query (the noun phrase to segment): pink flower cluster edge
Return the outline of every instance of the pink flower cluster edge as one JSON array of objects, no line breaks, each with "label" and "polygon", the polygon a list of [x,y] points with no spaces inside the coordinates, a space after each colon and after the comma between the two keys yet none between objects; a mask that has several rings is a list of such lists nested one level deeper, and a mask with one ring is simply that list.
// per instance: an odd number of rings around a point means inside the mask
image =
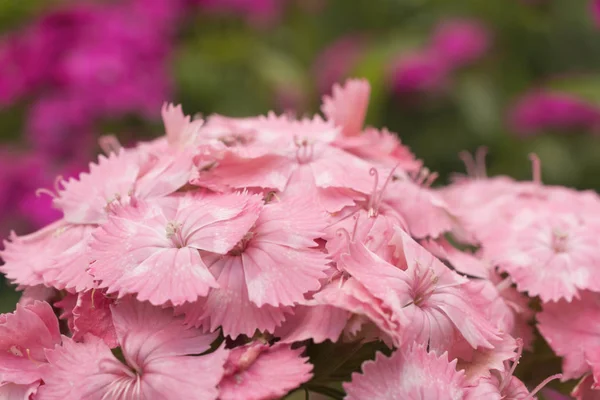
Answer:
[{"label": "pink flower cluster edge", "polygon": [[[302,387],[310,391],[315,370],[306,348],[326,341],[361,346],[378,341],[388,349],[363,363],[342,386],[347,399],[529,399],[551,379],[582,379],[573,393],[578,399],[597,399],[600,374],[600,331],[588,322],[600,316],[600,283],[593,277],[599,267],[600,199],[596,193],[542,185],[538,158],[532,157],[535,174],[532,182],[485,176],[484,153],[464,157],[469,174],[438,190],[430,187],[436,177],[389,130],[363,127],[371,88],[365,80],[350,80],[323,98],[322,116],[300,119],[272,114],[242,119],[213,115],[204,120],[184,116],[181,106],[165,105],[162,110],[166,136],[125,149],[115,138],[103,138],[106,153],[88,167],[90,171],[57,183],[52,202],[64,217],[35,233],[6,240],[0,270],[24,292],[14,314],[0,314],[0,395],[13,399],[274,399]],[[563,374],[549,377],[533,389],[512,375],[523,350],[532,346],[534,311],[528,307],[529,297],[538,297],[543,305],[535,326],[564,362]],[[459,250],[449,239],[477,250]]]}]

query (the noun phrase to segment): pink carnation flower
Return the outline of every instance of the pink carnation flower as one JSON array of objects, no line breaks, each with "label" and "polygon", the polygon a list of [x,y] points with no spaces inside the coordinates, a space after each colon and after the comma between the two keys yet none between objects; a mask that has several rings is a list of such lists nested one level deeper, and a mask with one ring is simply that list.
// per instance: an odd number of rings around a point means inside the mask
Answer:
[{"label": "pink carnation flower", "polygon": [[27,306],[17,305],[16,311],[12,314],[0,314],[0,385],[0,393],[9,393],[13,395],[32,392],[41,383],[43,367],[47,361],[45,349],[51,349],[61,342],[58,322],[51,307],[46,302],[36,302]]},{"label": "pink carnation flower", "polygon": [[569,302],[562,300],[545,304],[542,312],[537,315],[538,329],[555,353],[563,358],[563,373],[564,379],[572,379],[580,377],[592,369],[597,383],[600,376],[600,361],[596,354],[600,344],[600,330],[591,321],[597,320],[600,310],[600,295],[592,292],[581,292],[580,298]]},{"label": "pink carnation flower", "polygon": [[322,231],[326,224],[326,215],[315,211],[314,205],[306,201],[302,202],[298,197],[287,200],[274,201],[264,206],[254,226],[226,255],[206,254],[208,266],[216,278],[218,286],[212,289],[205,299],[185,307],[187,321],[195,324],[204,323],[213,330],[221,325],[225,334],[236,337],[240,334],[252,335],[256,329],[270,332],[283,321],[286,308],[304,300],[304,294],[319,289],[329,261],[326,254],[318,249],[315,240],[322,236]]},{"label": "pink carnation flower", "polygon": [[246,234],[258,217],[261,204],[259,197],[241,193],[233,193],[221,195],[187,195],[165,198],[162,202],[152,203],[139,202],[135,205],[117,208],[107,223],[94,233],[94,239],[90,245],[94,262],[89,270],[102,288],[107,288],[109,293],[119,292],[119,296],[135,292],[140,301],[148,300],[157,306],[169,302],[177,306],[187,301],[194,301],[200,296],[206,296],[210,288],[219,286],[201,257],[199,249],[226,255]]},{"label": "pink carnation flower", "polygon": [[396,228],[396,236],[392,242],[396,249],[397,266],[390,264],[371,252],[361,243],[351,242],[349,254],[342,256],[340,263],[343,271],[347,272],[369,292],[383,303],[383,307],[389,309],[399,327],[395,335],[395,345],[401,345],[415,341],[422,343],[429,343],[430,348],[440,353],[449,349],[457,338],[463,338],[474,348],[480,347],[493,348],[492,342],[499,339],[495,330],[473,305],[474,300],[462,286],[468,281],[450,270],[430,253],[416,243],[404,232]]},{"label": "pink carnation flower", "polygon": [[46,352],[49,363],[43,370],[44,385],[39,388],[39,397],[46,399],[93,399],[170,398],[174,396],[180,399],[216,399],[218,395],[217,385],[223,376],[227,352],[221,348],[207,355],[197,356],[209,349],[216,335],[207,335],[195,329],[187,328],[167,310],[156,308],[147,303],[138,303],[129,298],[112,307],[112,317],[125,362],[119,361],[111,352],[109,347],[98,337],[89,334],[80,344],[64,336],[62,345]]},{"label": "pink carnation flower", "polygon": [[278,344],[270,346],[257,342],[235,348],[229,353],[229,357],[225,365],[224,377],[219,384],[219,400],[235,400],[243,398],[249,400],[258,400],[279,398],[286,395],[289,391],[310,380],[312,367],[307,358],[301,356],[303,348],[292,349],[290,345]]},{"label": "pink carnation flower", "polygon": [[423,346],[415,345],[407,349],[399,349],[392,356],[388,358],[379,353],[374,361],[365,362],[362,367],[362,374],[354,373],[351,382],[344,384],[348,400],[356,400],[371,399],[376,400],[393,399],[446,399],[459,400],[465,398],[467,385],[463,373],[456,370],[456,361],[449,362],[446,353],[439,356],[432,352],[427,352]]},{"label": "pink carnation flower", "polygon": [[397,93],[416,92],[438,92],[443,90],[446,86],[449,80],[450,68],[436,52],[428,50],[420,50],[410,54],[402,55],[393,65],[391,75],[392,84]]},{"label": "pink carnation flower", "polygon": [[490,42],[489,33],[485,27],[477,21],[471,20],[449,20],[443,22],[438,26],[433,34],[431,47],[453,68],[462,67],[475,61],[484,55],[490,46]]},{"label": "pink carnation flower", "polygon": [[532,135],[544,130],[596,129],[600,123],[600,109],[574,96],[564,93],[555,93],[542,90],[535,90],[523,95],[514,105],[509,114],[509,123],[516,132],[522,135]]}]

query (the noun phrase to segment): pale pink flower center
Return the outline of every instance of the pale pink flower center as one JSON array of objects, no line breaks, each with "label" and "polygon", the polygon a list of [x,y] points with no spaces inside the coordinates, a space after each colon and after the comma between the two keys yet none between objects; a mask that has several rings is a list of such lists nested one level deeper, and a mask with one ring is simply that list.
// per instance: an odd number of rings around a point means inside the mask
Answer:
[{"label": "pale pink flower center", "polygon": [[300,140],[297,136],[294,140],[296,147],[297,145],[296,156],[297,162],[300,164],[306,164],[311,162],[314,158],[314,143],[309,142],[307,138]]},{"label": "pale pink flower center", "polygon": [[183,236],[181,228],[182,224],[174,221],[172,221],[167,224],[166,229],[166,237],[171,240],[175,247],[181,248],[186,246],[186,241]]},{"label": "pale pink flower center", "polygon": [[416,306],[420,306],[435,292],[437,283],[439,279],[432,268],[426,269],[424,273],[422,273],[421,266],[417,263],[416,267],[413,274],[413,284],[411,290],[411,296],[413,299],[412,303]]},{"label": "pale pink flower center", "polygon": [[552,232],[551,245],[553,250],[557,253],[563,253],[567,251],[568,241],[568,234],[557,229]]},{"label": "pale pink flower center", "polygon": [[252,140],[249,138],[241,134],[229,134],[231,135],[226,135],[219,138],[218,140],[222,142],[225,146],[230,147],[234,147],[240,145],[245,145],[249,144]]}]

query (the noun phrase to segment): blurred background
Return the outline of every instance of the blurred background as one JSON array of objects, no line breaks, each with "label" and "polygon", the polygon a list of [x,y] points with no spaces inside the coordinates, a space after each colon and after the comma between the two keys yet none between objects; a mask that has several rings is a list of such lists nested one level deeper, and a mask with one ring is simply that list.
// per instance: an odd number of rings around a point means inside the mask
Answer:
[{"label": "blurred background", "polygon": [[[52,188],[57,174],[67,178],[83,171],[99,151],[97,139],[102,134],[115,134],[124,144],[161,135],[160,108],[163,101],[182,102],[186,113],[246,116],[274,111],[301,114],[318,112],[321,96],[347,77],[365,77],[371,82],[372,94],[367,123],[397,132],[430,169],[441,173],[437,184],[446,184],[451,173],[465,171],[457,153],[488,146],[488,172],[529,179],[532,174],[527,154],[534,151],[541,157],[544,182],[583,188],[600,189],[600,70],[600,5],[592,0],[117,0],[79,1],[39,0],[16,1],[0,0],[0,236],[28,233],[60,217],[50,206],[49,196],[36,197],[37,188]],[[0,312],[12,311],[17,295],[0,277]]]}]

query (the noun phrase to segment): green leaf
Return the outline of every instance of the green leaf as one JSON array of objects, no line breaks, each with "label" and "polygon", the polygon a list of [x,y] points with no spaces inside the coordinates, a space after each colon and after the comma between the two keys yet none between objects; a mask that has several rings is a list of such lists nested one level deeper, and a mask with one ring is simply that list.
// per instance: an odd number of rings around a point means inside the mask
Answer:
[{"label": "green leaf", "polygon": [[589,102],[600,106],[600,75],[591,75],[572,76],[550,81],[547,87],[552,90],[565,93],[571,94]]}]

